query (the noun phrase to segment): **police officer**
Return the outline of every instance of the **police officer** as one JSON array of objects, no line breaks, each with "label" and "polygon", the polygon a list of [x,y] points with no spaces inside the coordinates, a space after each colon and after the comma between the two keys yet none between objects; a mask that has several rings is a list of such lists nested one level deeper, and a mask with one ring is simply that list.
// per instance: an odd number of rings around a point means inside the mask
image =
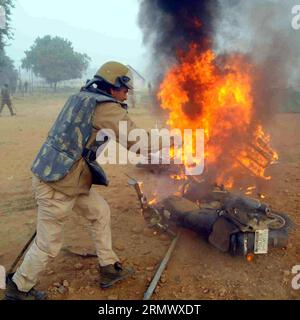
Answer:
[{"label": "police officer", "polygon": [[[43,299],[45,294],[32,288],[37,284],[38,274],[45,269],[50,259],[57,256],[61,248],[63,240],[62,228],[66,219],[72,210],[88,219],[98,259],[100,272],[100,287],[105,288],[110,287],[116,282],[128,277],[133,274],[133,270],[122,266],[112,246],[110,219],[110,210],[108,205],[101,195],[91,188],[93,183],[107,185],[105,174],[95,161],[96,156],[94,151],[97,146],[96,138],[97,132],[101,129],[112,129],[119,139],[119,121],[127,121],[129,131],[137,127],[129,117],[127,111],[127,106],[124,102],[127,98],[128,90],[132,89],[131,80],[129,76],[129,69],[123,64],[116,62],[107,62],[98,71],[94,78],[86,83],[79,93],[70,97],[63,108],[35,159],[32,166],[33,178],[33,187],[38,206],[37,227],[37,234],[21,265],[14,274],[7,275],[6,299]],[[128,149],[132,146],[133,142],[128,142]]]},{"label": "police officer", "polygon": [[1,99],[0,116],[5,105],[7,105],[8,108],[12,116],[17,115],[13,112],[11,99],[8,87],[8,84],[5,84],[3,89],[1,91]]}]

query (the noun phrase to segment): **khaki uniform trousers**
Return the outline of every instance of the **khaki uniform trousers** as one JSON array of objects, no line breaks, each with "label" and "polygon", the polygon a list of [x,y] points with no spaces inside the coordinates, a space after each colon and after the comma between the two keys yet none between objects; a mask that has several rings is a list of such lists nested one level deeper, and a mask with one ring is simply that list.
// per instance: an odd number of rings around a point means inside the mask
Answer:
[{"label": "khaki uniform trousers", "polygon": [[105,266],[120,261],[112,249],[110,217],[110,210],[108,204],[98,193],[91,189],[88,195],[80,195],[72,197],[66,195],[54,189],[34,176],[33,181],[33,188],[38,206],[37,229],[37,235],[25,256],[23,262],[14,274],[13,279],[20,291],[27,292],[37,283],[39,273],[45,270],[47,263],[59,253],[63,243],[63,227],[66,220],[72,210],[88,219],[90,231],[93,239],[100,265]]}]

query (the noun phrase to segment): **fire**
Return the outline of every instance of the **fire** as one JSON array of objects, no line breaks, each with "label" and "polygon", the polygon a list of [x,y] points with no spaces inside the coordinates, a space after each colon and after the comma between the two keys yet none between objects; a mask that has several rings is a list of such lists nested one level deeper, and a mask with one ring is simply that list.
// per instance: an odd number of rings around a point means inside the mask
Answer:
[{"label": "fire", "polygon": [[148,202],[149,205],[153,205],[157,203],[158,202],[156,198],[153,199]]},{"label": "fire", "polygon": [[[171,128],[186,129],[204,129],[205,139],[205,169],[217,172],[214,178],[216,182],[230,188],[234,185],[236,174],[242,167],[253,175],[266,179],[271,179],[264,173],[267,166],[278,159],[278,155],[269,146],[270,137],[266,135],[261,125],[255,119],[252,89],[255,68],[241,55],[237,54],[221,59],[214,54],[213,50],[200,51],[196,44],[190,46],[189,52],[180,55],[179,63],[173,66],[167,73],[160,87],[158,97],[161,103],[161,107],[169,112],[168,124]],[[193,143],[189,140],[190,148]],[[200,159],[194,159],[196,163]]]}]

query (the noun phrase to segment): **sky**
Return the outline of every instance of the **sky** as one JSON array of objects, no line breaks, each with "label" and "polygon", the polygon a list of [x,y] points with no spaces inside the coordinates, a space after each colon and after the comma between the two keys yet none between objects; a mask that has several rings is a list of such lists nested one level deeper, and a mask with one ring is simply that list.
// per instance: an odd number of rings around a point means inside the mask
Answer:
[{"label": "sky", "polygon": [[145,68],[145,49],[142,43],[142,34],[137,24],[137,19],[139,7],[138,0],[91,0],[87,1],[69,0],[45,0],[41,1],[33,0],[16,0],[16,4],[13,10],[12,21],[12,26],[14,29],[14,38],[7,50],[8,55],[15,61],[16,67],[19,67],[21,59],[24,57],[24,51],[29,49],[37,37],[41,37],[47,34],[66,38],[72,42],[75,50],[79,52],[88,54],[92,59],[90,68],[97,68],[105,62],[111,60],[116,60],[128,64],[141,71]]}]

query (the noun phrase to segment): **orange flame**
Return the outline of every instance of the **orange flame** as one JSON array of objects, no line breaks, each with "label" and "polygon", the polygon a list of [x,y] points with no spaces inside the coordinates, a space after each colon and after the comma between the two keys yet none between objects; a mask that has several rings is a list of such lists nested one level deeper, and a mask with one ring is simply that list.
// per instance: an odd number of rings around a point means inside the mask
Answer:
[{"label": "orange flame", "polygon": [[[265,134],[261,125],[255,121],[252,91],[253,76],[255,69],[243,56],[237,54],[227,58],[223,65],[222,70],[218,65],[219,60],[211,49],[200,53],[197,45],[193,44],[187,54],[182,55],[178,63],[171,68],[166,75],[160,87],[158,97],[161,103],[161,107],[169,112],[168,124],[171,128],[186,129],[204,129],[205,139],[205,164],[207,169],[213,166],[218,167],[218,174],[215,178],[216,182],[230,188],[234,183],[235,172],[244,168],[253,175],[266,179],[271,179],[265,175],[265,170],[268,165],[278,159],[278,154],[269,147],[270,137]],[[189,147],[193,148],[193,143],[189,142]],[[195,159],[196,163],[200,159]]]}]

